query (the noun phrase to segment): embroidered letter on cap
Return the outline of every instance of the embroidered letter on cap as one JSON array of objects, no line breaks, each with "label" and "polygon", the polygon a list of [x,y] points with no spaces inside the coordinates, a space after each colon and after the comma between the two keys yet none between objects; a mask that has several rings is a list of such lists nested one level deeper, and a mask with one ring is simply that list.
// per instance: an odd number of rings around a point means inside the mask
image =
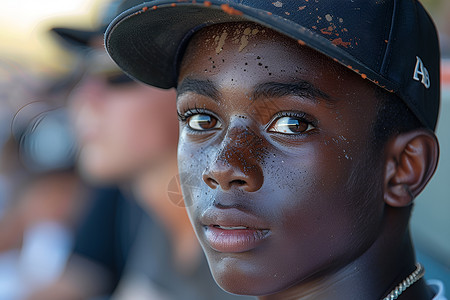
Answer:
[{"label": "embroidered letter on cap", "polygon": [[416,55],[417,61],[415,67],[414,76],[413,74],[413,79],[417,81],[420,81],[419,75],[423,77],[422,78],[421,83],[428,89],[430,86],[430,80],[428,71],[424,66],[422,60],[417,56]]}]

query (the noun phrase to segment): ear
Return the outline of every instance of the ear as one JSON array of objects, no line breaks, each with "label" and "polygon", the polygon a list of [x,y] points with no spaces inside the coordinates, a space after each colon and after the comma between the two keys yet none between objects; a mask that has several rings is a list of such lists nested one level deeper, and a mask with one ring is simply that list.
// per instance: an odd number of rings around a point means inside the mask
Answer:
[{"label": "ear", "polygon": [[384,199],[387,204],[394,207],[402,207],[410,205],[414,199],[424,188],[434,173],[437,165],[439,154],[439,147],[438,142],[433,132],[425,129],[419,129],[400,134],[391,139],[386,146],[385,180],[384,185]]}]

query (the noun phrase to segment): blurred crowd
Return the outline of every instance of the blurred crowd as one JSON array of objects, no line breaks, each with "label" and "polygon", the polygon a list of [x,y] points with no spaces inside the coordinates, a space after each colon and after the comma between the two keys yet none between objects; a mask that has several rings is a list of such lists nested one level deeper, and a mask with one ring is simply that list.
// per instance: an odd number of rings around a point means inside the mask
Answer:
[{"label": "blurred crowd", "polygon": [[109,2],[99,17],[98,26],[91,30],[68,27],[53,27],[47,33],[78,62],[72,70],[54,78],[40,78],[29,75],[23,66],[6,65],[4,69],[1,112],[7,117],[1,119],[2,123],[0,234],[0,299],[46,299],[231,299],[238,298],[222,291],[213,280],[180,198],[177,176],[178,171],[176,159],[178,132],[178,123],[175,106],[176,91],[158,89],[138,83],[122,73],[108,57],[103,47],[103,33],[110,21],[120,12],[140,2],[135,0]]},{"label": "blurred crowd", "polygon": [[[82,30],[70,27],[54,27],[47,33],[77,61],[69,72],[45,78],[29,71],[21,63],[0,57],[0,300],[133,299],[247,299],[228,294],[217,287],[213,280],[182,203],[177,178],[178,169],[176,161],[178,130],[174,90],[163,90],[137,83],[119,70],[106,54],[103,47],[103,33],[108,23],[120,12],[143,1],[124,0],[110,2],[99,17],[98,26],[92,30]],[[443,34],[443,57],[450,57],[449,37]],[[450,267],[438,259],[437,263],[444,272]]]}]

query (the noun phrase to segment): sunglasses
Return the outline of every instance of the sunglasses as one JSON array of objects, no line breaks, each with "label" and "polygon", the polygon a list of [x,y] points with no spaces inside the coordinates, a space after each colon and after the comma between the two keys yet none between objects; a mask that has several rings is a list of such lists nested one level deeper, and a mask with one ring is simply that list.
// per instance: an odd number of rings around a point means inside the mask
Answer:
[{"label": "sunglasses", "polygon": [[86,57],[84,73],[88,75],[95,76],[104,79],[109,85],[116,86],[129,84],[135,82],[134,80],[120,70],[117,66],[109,57],[105,51],[94,50],[90,51]]}]

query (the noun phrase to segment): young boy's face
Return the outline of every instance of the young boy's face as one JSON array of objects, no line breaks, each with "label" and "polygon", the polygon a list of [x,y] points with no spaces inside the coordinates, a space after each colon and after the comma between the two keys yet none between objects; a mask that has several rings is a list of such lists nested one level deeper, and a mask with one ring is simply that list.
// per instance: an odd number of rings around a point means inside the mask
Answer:
[{"label": "young boy's face", "polygon": [[384,205],[382,192],[383,156],[371,150],[372,127],[377,111],[377,100],[371,83],[330,59],[284,36],[251,23],[229,24],[207,27],[193,37],[183,58],[178,83],[178,96],[177,107],[181,118],[179,148],[179,164],[184,194],[191,220],[206,254],[216,281],[226,290],[233,293],[258,295],[276,292],[301,282],[320,277],[350,263],[367,249],[375,239],[381,226]]}]

